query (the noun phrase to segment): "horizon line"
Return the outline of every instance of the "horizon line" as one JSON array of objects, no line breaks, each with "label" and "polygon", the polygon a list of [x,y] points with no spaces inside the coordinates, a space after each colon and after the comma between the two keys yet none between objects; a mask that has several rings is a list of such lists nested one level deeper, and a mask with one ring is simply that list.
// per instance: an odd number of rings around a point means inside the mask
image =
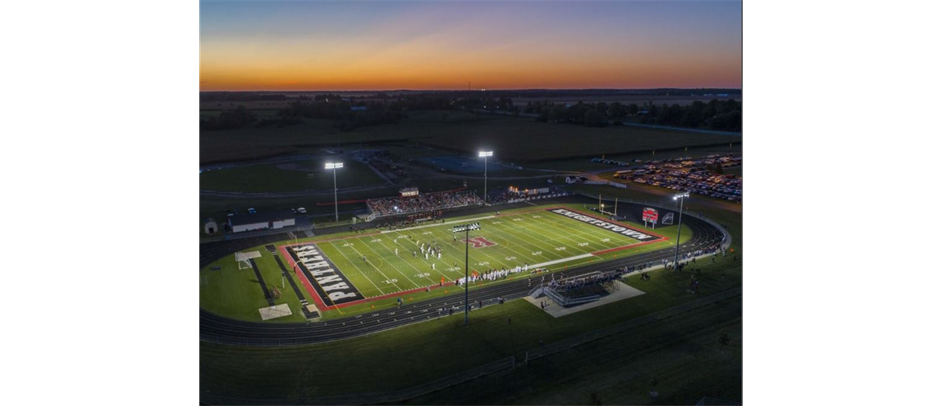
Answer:
[{"label": "horizon line", "polygon": [[255,90],[200,90],[199,93],[214,92],[278,92],[283,93],[324,92],[394,92],[399,91],[422,92],[458,92],[503,91],[578,91],[593,90],[600,91],[604,90],[629,91],[674,90],[695,90],[712,89],[735,90],[742,91],[742,88],[730,87],[654,87],[650,88],[522,88],[466,89],[411,89],[407,88],[393,89],[316,89],[294,90],[275,90],[271,89]]}]

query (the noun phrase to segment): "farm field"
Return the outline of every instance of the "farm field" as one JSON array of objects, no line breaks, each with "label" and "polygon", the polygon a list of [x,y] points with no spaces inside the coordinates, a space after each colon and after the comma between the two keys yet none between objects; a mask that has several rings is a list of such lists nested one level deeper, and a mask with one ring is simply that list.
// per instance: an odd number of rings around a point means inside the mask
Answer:
[{"label": "farm field", "polygon": [[201,163],[232,161],[295,153],[307,148],[360,143],[402,141],[413,141],[435,147],[471,154],[484,146],[499,151],[502,160],[519,161],[543,160],[607,154],[620,154],[665,149],[742,143],[741,137],[633,127],[620,127],[592,128],[576,125],[536,122],[532,118],[479,115],[464,111],[409,111],[409,117],[395,124],[362,127],[346,133],[340,132],[330,120],[306,120],[302,125],[283,127],[273,126],[216,131],[201,131]]},{"label": "farm field", "polygon": [[[333,172],[323,168],[323,163],[331,158],[325,157],[319,160],[245,165],[225,168],[203,172],[200,176],[200,190],[206,190],[254,193],[269,192],[288,192],[306,190],[332,190],[334,185]],[[346,185],[363,186],[383,183],[382,179],[365,164],[352,160],[345,160],[344,167],[338,175],[338,187],[342,188]]]}]

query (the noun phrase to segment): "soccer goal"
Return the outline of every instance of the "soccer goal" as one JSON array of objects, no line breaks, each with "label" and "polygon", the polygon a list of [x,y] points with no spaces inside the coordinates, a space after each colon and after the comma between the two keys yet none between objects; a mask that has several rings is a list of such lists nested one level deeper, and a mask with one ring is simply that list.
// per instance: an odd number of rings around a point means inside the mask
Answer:
[{"label": "soccer goal", "polygon": [[256,258],[262,257],[259,251],[254,251],[250,252],[235,252],[235,259],[238,264],[240,270],[244,269],[248,269],[252,268],[250,260]]}]

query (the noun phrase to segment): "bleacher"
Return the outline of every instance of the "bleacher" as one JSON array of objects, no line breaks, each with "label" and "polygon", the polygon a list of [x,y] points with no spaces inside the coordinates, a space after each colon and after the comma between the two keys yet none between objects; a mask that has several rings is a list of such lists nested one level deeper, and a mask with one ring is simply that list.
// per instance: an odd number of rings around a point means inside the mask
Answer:
[{"label": "bleacher", "polygon": [[614,282],[626,273],[622,270],[602,272],[595,272],[553,281],[545,286],[540,286],[531,290],[530,295],[534,297],[544,296],[548,297],[559,306],[568,307],[596,301],[607,294],[617,290],[618,285]]},{"label": "bleacher", "polygon": [[442,192],[426,193],[413,196],[398,196],[367,200],[367,205],[371,212],[370,217],[373,219],[390,216],[396,216],[452,209],[484,204],[477,195],[470,191],[460,191],[458,192]]}]

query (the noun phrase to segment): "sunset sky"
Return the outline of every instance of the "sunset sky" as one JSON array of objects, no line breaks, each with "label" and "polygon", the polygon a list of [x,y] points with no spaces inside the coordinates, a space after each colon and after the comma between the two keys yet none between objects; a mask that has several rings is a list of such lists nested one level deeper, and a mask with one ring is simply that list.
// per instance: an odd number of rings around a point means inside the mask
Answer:
[{"label": "sunset sky", "polygon": [[465,89],[469,81],[474,89],[579,88],[741,87],[741,3],[737,1],[600,1],[578,2],[554,1],[243,1],[201,1],[200,6],[200,90],[377,90],[400,89]]}]

